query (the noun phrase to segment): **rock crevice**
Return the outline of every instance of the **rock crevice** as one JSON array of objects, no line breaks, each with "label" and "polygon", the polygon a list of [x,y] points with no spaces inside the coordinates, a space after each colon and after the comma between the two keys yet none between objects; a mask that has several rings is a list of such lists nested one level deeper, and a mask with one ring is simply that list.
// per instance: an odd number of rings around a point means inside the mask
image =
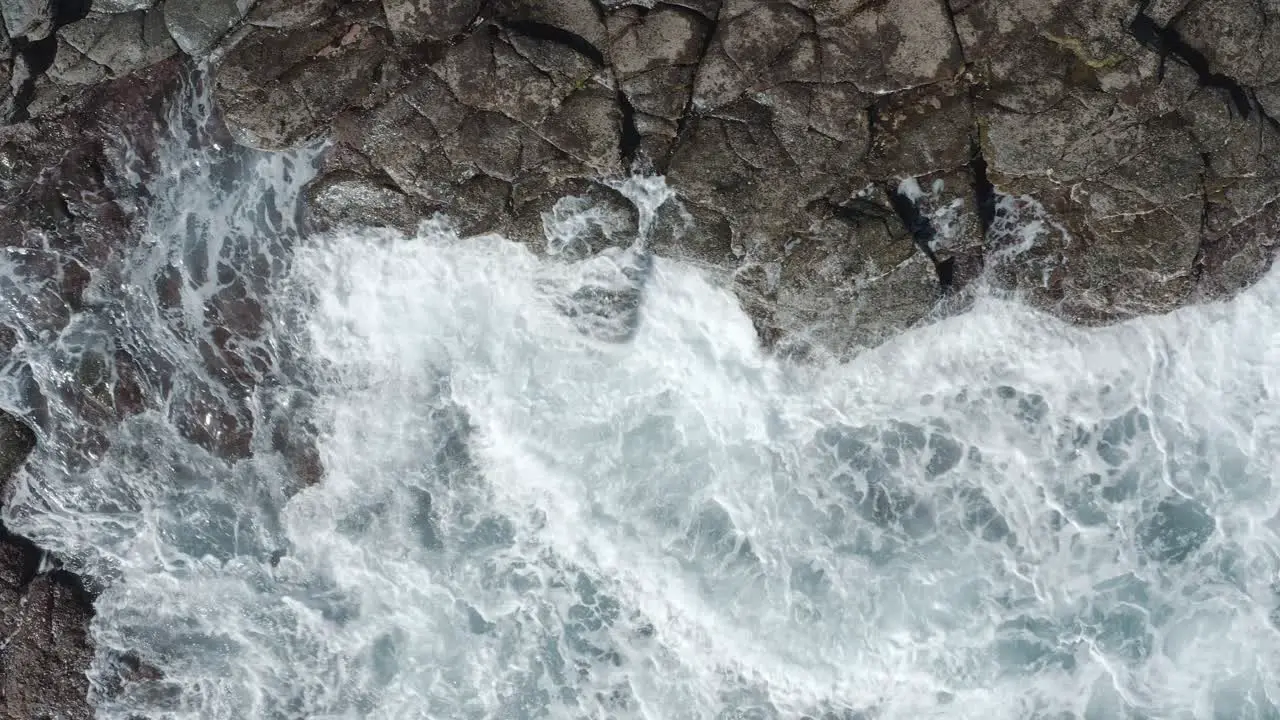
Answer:
[{"label": "rock crevice", "polygon": [[[49,239],[60,258],[56,326],[81,307],[84,287],[144,199],[105,190],[106,152],[126,115],[97,116],[85,108],[140,107],[139,96],[187,56],[215,63],[214,94],[239,142],[279,150],[325,135],[333,140],[303,209],[309,230],[323,232],[352,223],[411,230],[433,212],[449,214],[464,234],[496,231],[546,251],[543,224],[565,198],[596,206],[617,223],[590,233],[566,257],[630,242],[638,231],[638,211],[605,181],[648,170],[664,173],[677,198],[660,209],[649,239],[654,252],[696,263],[740,297],[765,343],[781,353],[839,359],[959,307],[976,287],[1011,295],[1075,323],[1104,323],[1233,295],[1270,269],[1280,235],[1280,28],[1275,7],[1250,0],[217,0],[0,0],[0,120],[0,225],[6,245],[40,251]],[[50,575],[29,579],[30,548],[13,550],[18,592],[76,593]]]}]

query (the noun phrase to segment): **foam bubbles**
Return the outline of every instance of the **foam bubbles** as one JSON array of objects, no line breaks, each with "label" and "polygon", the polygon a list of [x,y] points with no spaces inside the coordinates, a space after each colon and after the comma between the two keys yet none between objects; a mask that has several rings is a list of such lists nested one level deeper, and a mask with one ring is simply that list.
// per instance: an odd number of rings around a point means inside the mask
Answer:
[{"label": "foam bubbles", "polygon": [[[970,312],[902,335],[842,366],[800,367],[763,354],[735,297],[694,268],[647,254],[642,242],[587,258],[547,257],[499,237],[460,238],[439,222],[411,237],[368,231],[273,246],[257,292],[266,330],[252,337],[267,357],[252,394],[249,455],[237,456],[182,429],[200,414],[149,410],[102,426],[108,448],[77,475],[46,454],[26,477],[13,519],[108,579],[94,622],[96,703],[102,718],[968,718],[1273,718],[1280,695],[1277,608],[1280,424],[1269,402],[1280,389],[1280,279],[1273,275],[1235,300],[1100,329],[1070,328],[1009,301],[981,297]],[[177,359],[199,347],[209,295],[192,296],[185,315],[122,310],[136,347]],[[250,191],[220,186],[188,211],[250,244],[291,236],[289,228],[237,225]],[[298,469],[274,434],[305,425],[323,479],[298,490]],[[166,225],[155,234],[156,252],[192,254],[192,235]],[[66,406],[42,430],[49,433],[90,422]],[[558,241],[572,245],[573,207],[552,218]],[[125,672],[120,658],[131,654],[160,672]],[[256,174],[287,199],[279,175]]]}]

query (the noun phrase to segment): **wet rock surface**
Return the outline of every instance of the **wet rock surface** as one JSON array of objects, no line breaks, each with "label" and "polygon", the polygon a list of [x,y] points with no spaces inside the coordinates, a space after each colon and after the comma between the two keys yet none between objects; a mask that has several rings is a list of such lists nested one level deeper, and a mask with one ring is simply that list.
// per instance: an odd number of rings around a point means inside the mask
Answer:
[{"label": "wet rock surface", "polygon": [[964,304],[965,288],[976,279],[1078,323],[1108,322],[1231,294],[1262,276],[1275,251],[1264,230],[1277,222],[1280,177],[1274,147],[1280,134],[1280,42],[1270,7],[1244,0],[1037,2],[1026,0],[672,0],[640,3],[597,0],[280,0],[40,2],[4,3],[8,117],[13,121],[53,113],[86,89],[180,54],[214,60],[218,97],[234,136],[243,143],[277,150],[323,136],[334,141],[306,212],[316,231],[358,221],[409,229],[436,212],[450,215],[463,233],[499,231],[540,244],[541,218],[563,197],[632,172],[663,172],[678,193],[652,240],[658,251],[704,265],[739,293],[767,343],[845,354]]},{"label": "wet rock surface", "polygon": [[[663,173],[679,194],[679,207],[666,210],[667,231],[656,247],[714,270],[742,297],[765,340],[793,349],[820,348],[842,356],[963,303],[964,287],[978,279],[1078,323],[1108,322],[1231,294],[1258,278],[1270,264],[1274,246],[1254,231],[1273,223],[1280,188],[1274,156],[1277,41],[1264,7],[1245,2],[1138,3],[1127,0],[1068,2],[761,0],[638,3],[517,1],[457,3],[389,0],[379,3],[310,3],[306,12],[250,30],[228,57],[218,88],[242,137],[265,147],[283,147],[320,134],[336,140],[309,208],[319,230],[359,218],[404,228],[437,211],[451,215],[465,233],[497,230],[536,240],[537,218],[567,193],[565,184],[652,170]],[[284,48],[286,62],[264,63],[256,47]],[[299,100],[320,83],[330,90],[319,103]],[[288,67],[291,80],[262,79]]]},{"label": "wet rock surface", "polygon": [[[87,305],[86,289],[92,272],[105,266],[122,237],[136,236],[145,194],[135,180],[146,176],[150,159],[148,142],[166,90],[178,78],[178,64],[159,63],[117,80],[94,84],[52,113],[0,127],[0,251],[6,263],[7,280],[30,279],[42,287],[38,297],[14,298],[12,284],[0,304],[0,370],[16,381],[32,414],[21,421],[0,410],[0,507],[15,489],[10,480],[37,440],[29,425],[42,422],[46,393],[56,393],[95,418],[127,416],[139,403],[128,356],[114,357],[124,371],[111,382],[90,359],[58,387],[40,387],[13,359],[13,348],[43,333],[57,335]],[[24,538],[10,534],[0,522],[0,718],[90,718],[87,670],[94,653],[87,634],[93,601],[80,579]],[[94,449],[102,438],[89,434],[53,439],[69,446]],[[135,153],[126,157],[124,143],[132,138]]]},{"label": "wet rock surface", "polygon": [[[51,561],[36,546],[7,532],[0,523],[0,717],[4,720],[28,720],[34,718],[89,718],[93,716],[87,701],[89,682],[85,672],[94,654],[87,636],[93,606],[74,576],[51,567]],[[7,479],[35,445],[34,433],[14,417],[0,411],[0,479]]]},{"label": "wet rock surface", "polygon": [[[443,212],[465,233],[501,232],[567,258],[632,241],[637,209],[604,181],[636,173],[664,173],[678,197],[661,208],[648,242],[658,254],[698,264],[739,295],[766,343],[784,353],[843,356],[964,305],[971,290],[982,285],[1011,293],[1075,323],[1103,323],[1231,295],[1259,279],[1272,264],[1280,231],[1280,9],[1250,0],[188,0],[0,0],[0,248],[27,272],[53,278],[36,324],[56,333],[83,303],[85,285],[120,237],[132,232],[145,198],[130,175],[146,171],[146,135],[130,129],[159,110],[152,103],[186,58],[213,62],[217,97],[235,140],[277,150],[325,136],[332,141],[304,212],[314,232],[370,223],[410,231],[422,220]],[[0,637],[0,717],[86,717],[82,679],[89,655],[83,630],[90,609],[61,574],[39,574],[38,550],[7,536],[0,544]],[[91,381],[66,389],[123,417],[146,400],[127,375],[110,389]],[[576,243],[548,246],[542,231],[565,211],[601,207],[599,223]],[[0,424],[0,479],[8,476],[26,441]],[[0,366],[20,339],[13,324],[0,317]],[[137,141],[134,167],[120,161],[120,139]],[[92,446],[97,438],[60,438]]]}]

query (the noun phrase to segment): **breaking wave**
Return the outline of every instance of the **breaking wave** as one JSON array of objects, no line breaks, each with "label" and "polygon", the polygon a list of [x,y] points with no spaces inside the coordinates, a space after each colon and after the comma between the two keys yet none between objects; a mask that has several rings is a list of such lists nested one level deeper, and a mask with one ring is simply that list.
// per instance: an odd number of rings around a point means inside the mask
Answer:
[{"label": "breaking wave", "polygon": [[[1277,593],[1280,534],[1280,279],[1274,274],[1236,299],[1100,329],[1076,329],[989,293],[965,313],[907,333],[844,364],[810,367],[765,355],[734,295],[692,267],[647,254],[641,242],[581,260],[550,256],[497,236],[459,238],[443,220],[424,223],[416,238],[366,229],[301,240],[294,215],[319,147],[273,156],[217,145],[204,95],[179,110],[155,181],[148,231],[92,280],[83,309],[61,308],[39,265],[11,252],[0,257],[0,302],[21,322],[21,341],[0,374],[0,402],[37,426],[42,445],[18,477],[5,522],[66,557],[101,586],[94,626],[93,698],[100,718],[570,718],[891,720],[925,718],[1274,718],[1280,715],[1280,639]],[[571,244],[573,207],[547,219],[552,243]],[[626,186],[641,205],[665,200],[658,179]]]}]

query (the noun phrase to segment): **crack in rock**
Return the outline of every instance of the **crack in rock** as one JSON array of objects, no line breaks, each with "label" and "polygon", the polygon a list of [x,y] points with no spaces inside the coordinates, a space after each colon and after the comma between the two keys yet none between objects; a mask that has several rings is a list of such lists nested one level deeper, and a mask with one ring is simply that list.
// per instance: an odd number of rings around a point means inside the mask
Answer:
[{"label": "crack in rock", "polygon": [[1171,56],[1195,72],[1201,86],[1225,90],[1230,97],[1233,104],[1242,117],[1247,119],[1255,108],[1265,117],[1265,113],[1251,98],[1252,89],[1247,88],[1232,77],[1213,71],[1206,55],[1183,40],[1178,30],[1172,26],[1162,26],[1145,12],[1148,3],[1144,2],[1128,27],[1129,33],[1140,43],[1161,55],[1162,61],[1158,77],[1163,80],[1164,58]]}]

